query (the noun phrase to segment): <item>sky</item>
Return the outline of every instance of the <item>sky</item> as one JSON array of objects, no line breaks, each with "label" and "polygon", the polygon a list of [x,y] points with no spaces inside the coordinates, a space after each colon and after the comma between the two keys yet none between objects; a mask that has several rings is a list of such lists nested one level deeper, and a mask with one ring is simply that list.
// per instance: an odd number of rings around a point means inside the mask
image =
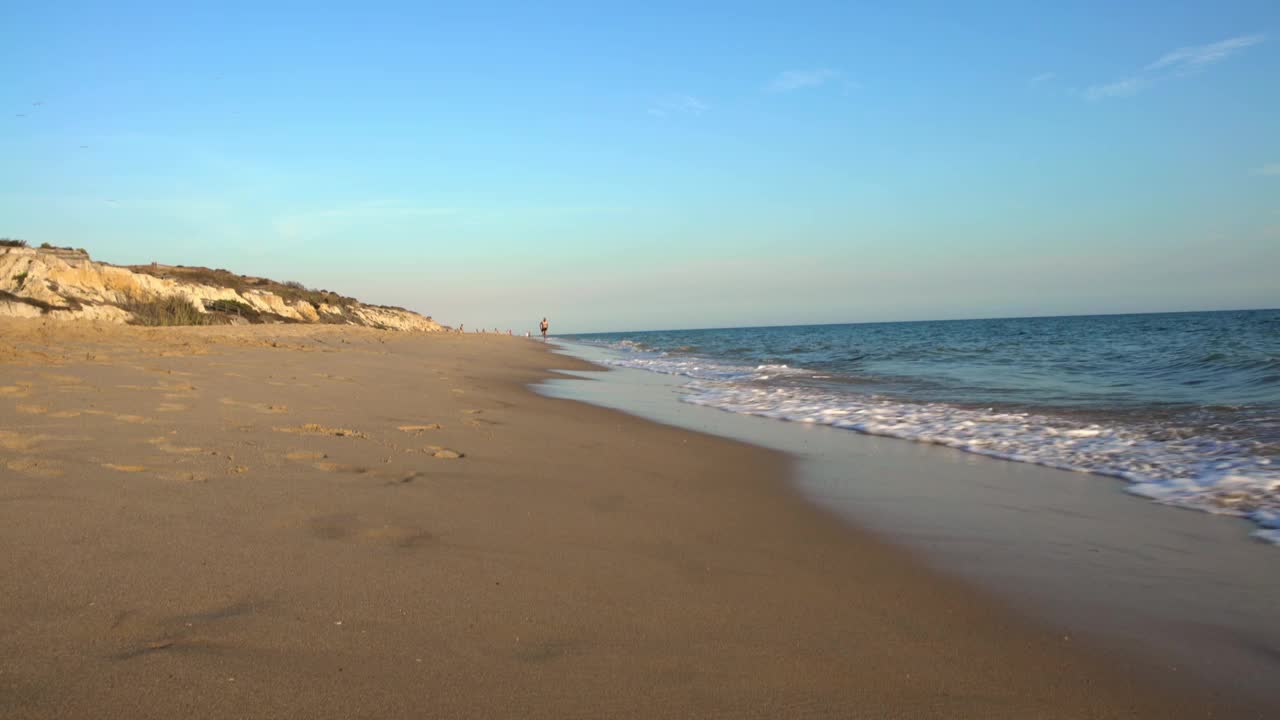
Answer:
[{"label": "sky", "polygon": [[304,284],[416,310],[451,325],[532,331],[544,315],[558,332],[1272,307],[1280,307],[1280,2],[1259,2],[887,3],[364,2],[341,8],[315,3],[9,3],[0,9],[0,235],[83,248],[107,262],[204,265]]}]

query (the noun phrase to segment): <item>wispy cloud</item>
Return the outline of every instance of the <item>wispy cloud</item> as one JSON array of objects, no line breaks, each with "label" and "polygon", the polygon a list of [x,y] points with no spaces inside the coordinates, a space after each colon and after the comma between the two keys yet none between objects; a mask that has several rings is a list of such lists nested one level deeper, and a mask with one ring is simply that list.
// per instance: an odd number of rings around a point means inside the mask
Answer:
[{"label": "wispy cloud", "polygon": [[1183,75],[1196,71],[1223,60],[1240,51],[1263,42],[1264,36],[1260,34],[1240,36],[1205,45],[1184,47],[1169,52],[1147,65],[1140,71],[1128,77],[1107,83],[1089,86],[1079,93],[1083,97],[1092,101],[1131,96],[1160,79],[1172,75]]},{"label": "wispy cloud", "polygon": [[1168,53],[1146,66],[1145,71],[1154,71],[1167,68],[1192,70],[1220,61],[1245,48],[1261,43],[1264,39],[1261,34],[1236,37],[1214,43],[1199,46],[1183,47]]},{"label": "wispy cloud", "polygon": [[790,70],[779,73],[767,86],[768,92],[789,92],[807,88],[819,87],[837,79],[841,76],[841,72],[828,68],[814,68],[816,69]]},{"label": "wispy cloud", "polygon": [[1266,176],[1280,176],[1280,162],[1272,162],[1255,169],[1252,174]]},{"label": "wispy cloud", "polygon": [[708,110],[710,106],[698,97],[686,94],[676,94],[659,97],[653,101],[648,109],[649,114],[658,117],[668,117],[682,115],[692,115],[697,116],[702,114]]},{"label": "wispy cloud", "polygon": [[1050,82],[1055,79],[1057,73],[1049,72],[1045,72],[1032,77],[1029,81],[1029,85],[1032,87],[1038,87]]},{"label": "wispy cloud", "polygon": [[1083,91],[1084,96],[1090,100],[1100,100],[1110,98],[1131,96],[1136,93],[1144,87],[1146,83],[1141,77],[1129,77],[1106,84],[1090,86]]}]

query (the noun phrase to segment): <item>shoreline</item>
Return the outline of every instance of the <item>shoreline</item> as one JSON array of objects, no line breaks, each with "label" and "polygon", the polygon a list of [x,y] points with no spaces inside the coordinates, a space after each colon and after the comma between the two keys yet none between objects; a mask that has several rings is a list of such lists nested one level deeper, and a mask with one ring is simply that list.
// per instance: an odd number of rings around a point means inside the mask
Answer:
[{"label": "shoreline", "polygon": [[520,337],[410,334],[296,326],[161,330],[7,324],[0,403],[0,542],[20,550],[0,560],[4,577],[23,578],[0,604],[7,632],[0,637],[0,712],[7,717],[266,716],[498,717],[815,716],[1151,717],[1252,716],[1255,708],[1149,675],[1116,656],[1063,638],[807,502],[786,481],[796,462],[780,453],[574,401],[543,397],[529,388],[575,362]]},{"label": "shoreline", "polygon": [[1022,613],[1061,632],[1134,657],[1157,674],[1178,673],[1229,696],[1242,695],[1280,708],[1280,689],[1266,680],[1275,670],[1272,648],[1280,646],[1280,580],[1274,577],[1274,548],[1249,535],[1250,523],[1239,517],[1206,514],[1149,502],[1130,493],[1114,478],[983,457],[949,448],[813,424],[783,421],[682,402],[683,378],[609,365],[598,349],[571,343],[562,349],[571,357],[604,364],[609,373],[573,372],[575,379],[554,379],[537,388],[540,392],[615,408],[649,420],[731,438],[790,454],[798,463],[791,487],[816,507],[911,552],[921,562],[946,575],[962,579]]}]

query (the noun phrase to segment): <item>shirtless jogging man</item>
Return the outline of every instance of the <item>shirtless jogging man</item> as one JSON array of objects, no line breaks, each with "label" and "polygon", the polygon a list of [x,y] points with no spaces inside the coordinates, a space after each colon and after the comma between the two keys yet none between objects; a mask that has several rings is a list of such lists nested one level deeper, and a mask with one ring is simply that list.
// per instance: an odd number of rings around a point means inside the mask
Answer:
[{"label": "shirtless jogging man", "polygon": [[548,320],[544,317],[541,321],[539,326],[544,342],[546,342],[549,325]]}]

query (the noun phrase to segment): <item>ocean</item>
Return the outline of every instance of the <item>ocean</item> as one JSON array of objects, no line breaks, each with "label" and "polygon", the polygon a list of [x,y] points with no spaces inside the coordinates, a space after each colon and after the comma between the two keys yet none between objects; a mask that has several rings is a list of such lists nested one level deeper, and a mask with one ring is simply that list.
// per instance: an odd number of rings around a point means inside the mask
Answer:
[{"label": "ocean", "polygon": [[998,458],[1121,478],[1129,491],[1163,503],[1253,520],[1258,538],[1280,545],[1280,310],[1244,311],[849,324],[581,334],[562,338],[603,348],[608,364],[683,377],[682,401],[728,411],[937,444]]}]

